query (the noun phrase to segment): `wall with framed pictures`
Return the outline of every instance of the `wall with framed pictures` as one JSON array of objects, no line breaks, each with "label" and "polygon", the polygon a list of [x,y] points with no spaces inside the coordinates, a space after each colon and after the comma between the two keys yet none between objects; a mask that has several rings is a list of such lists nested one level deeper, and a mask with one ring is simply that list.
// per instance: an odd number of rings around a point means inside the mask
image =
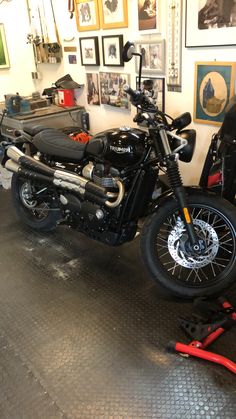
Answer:
[{"label": "wall with framed pictures", "polygon": [[[1,76],[0,93],[1,101],[6,93],[19,91],[23,95],[36,90],[43,91],[44,86],[48,86],[68,72],[76,82],[84,85],[79,98],[80,104],[86,106],[90,113],[91,131],[95,133],[110,126],[129,125],[134,126],[133,119],[136,109],[101,104],[100,83],[100,73],[129,74],[131,87],[135,87],[138,70],[137,58],[124,65],[121,54],[122,46],[128,40],[134,41],[138,48],[142,48],[144,58],[143,77],[150,79],[164,79],[163,98],[158,91],[158,100],[162,97],[166,112],[174,117],[183,112],[190,111],[194,119],[192,125],[197,131],[197,145],[190,177],[188,164],[183,166],[186,181],[193,184],[198,176],[212,134],[218,130],[218,126],[213,124],[215,118],[197,114],[196,97],[193,90],[196,85],[195,64],[207,61],[215,63],[222,62],[230,63],[235,54],[235,39],[236,21],[233,10],[229,5],[230,1],[221,0],[221,10],[210,16],[206,0],[151,0],[148,7],[144,0],[75,0],[75,17],[71,19],[67,8],[68,2],[54,2],[56,21],[63,49],[63,61],[55,66],[43,65],[38,68],[42,79],[32,81],[31,72],[34,67],[32,45],[26,44],[24,28],[28,28],[28,19],[25,0],[15,2],[8,2],[1,9],[1,22],[4,26],[10,67],[0,67]],[[12,29],[11,15],[17,15],[21,22],[16,34]],[[214,86],[216,99],[223,100]],[[214,104],[208,103],[208,111],[214,109]],[[19,79],[23,80],[19,89]]]}]

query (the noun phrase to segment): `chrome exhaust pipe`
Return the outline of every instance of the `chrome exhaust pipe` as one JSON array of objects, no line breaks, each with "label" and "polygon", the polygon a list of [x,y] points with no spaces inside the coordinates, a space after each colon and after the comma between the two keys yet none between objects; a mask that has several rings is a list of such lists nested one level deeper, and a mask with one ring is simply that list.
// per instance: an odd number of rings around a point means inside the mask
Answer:
[{"label": "chrome exhaust pipe", "polygon": [[5,168],[11,172],[18,173],[18,171],[20,167],[16,162],[11,160],[10,158],[9,160],[7,160],[5,164]]},{"label": "chrome exhaust pipe", "polygon": [[20,151],[17,147],[13,146],[12,146],[7,149],[7,156],[12,160],[17,163],[18,163],[18,162],[20,158],[20,157],[24,157],[25,155],[24,153]]},{"label": "chrome exhaust pipe", "polygon": [[10,146],[7,151],[7,155],[11,158],[5,164],[6,169],[12,172],[21,174],[22,176],[40,180],[46,179],[48,183],[52,183],[57,187],[78,193],[88,200],[93,199],[97,202],[105,204],[108,208],[116,208],[122,201],[124,196],[125,190],[123,183],[117,179],[116,182],[118,190],[118,193],[114,193],[108,192],[105,188],[98,185],[90,180],[83,178],[82,176],[61,170],[53,169],[29,156],[26,155],[14,146]]}]

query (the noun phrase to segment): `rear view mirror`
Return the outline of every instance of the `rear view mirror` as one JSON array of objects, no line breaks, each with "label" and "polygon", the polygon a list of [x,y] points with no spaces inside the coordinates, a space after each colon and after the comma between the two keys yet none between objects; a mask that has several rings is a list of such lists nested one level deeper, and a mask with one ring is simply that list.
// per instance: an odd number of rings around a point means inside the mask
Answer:
[{"label": "rear view mirror", "polygon": [[122,56],[124,62],[128,62],[132,59],[133,55],[134,52],[135,54],[135,48],[134,43],[133,43],[129,41],[124,45],[123,49]]}]

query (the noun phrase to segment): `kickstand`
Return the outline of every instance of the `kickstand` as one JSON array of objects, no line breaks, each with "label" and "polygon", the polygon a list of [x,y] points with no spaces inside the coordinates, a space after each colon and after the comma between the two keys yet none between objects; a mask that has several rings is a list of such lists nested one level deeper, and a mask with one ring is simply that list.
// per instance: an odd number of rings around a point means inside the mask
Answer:
[{"label": "kickstand", "polygon": [[180,318],[180,325],[183,329],[192,339],[188,345],[180,342],[169,342],[167,349],[176,352],[193,356],[219,364],[225,367],[235,374],[236,374],[236,363],[221,355],[206,350],[217,338],[232,327],[236,325],[236,309],[223,297],[218,299],[218,305],[208,303],[208,301],[203,299],[199,299],[195,301],[195,308],[199,310],[199,308],[202,315],[194,316],[191,318]]}]

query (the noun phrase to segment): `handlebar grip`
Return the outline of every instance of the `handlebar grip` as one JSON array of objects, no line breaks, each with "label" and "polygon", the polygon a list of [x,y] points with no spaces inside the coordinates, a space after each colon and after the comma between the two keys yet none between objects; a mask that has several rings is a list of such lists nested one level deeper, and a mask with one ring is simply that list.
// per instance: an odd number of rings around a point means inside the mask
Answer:
[{"label": "handlebar grip", "polygon": [[126,85],[123,86],[123,89],[126,93],[130,95],[132,99],[137,100],[139,98],[140,94],[140,92],[138,91],[134,91],[130,86],[126,84]]}]

